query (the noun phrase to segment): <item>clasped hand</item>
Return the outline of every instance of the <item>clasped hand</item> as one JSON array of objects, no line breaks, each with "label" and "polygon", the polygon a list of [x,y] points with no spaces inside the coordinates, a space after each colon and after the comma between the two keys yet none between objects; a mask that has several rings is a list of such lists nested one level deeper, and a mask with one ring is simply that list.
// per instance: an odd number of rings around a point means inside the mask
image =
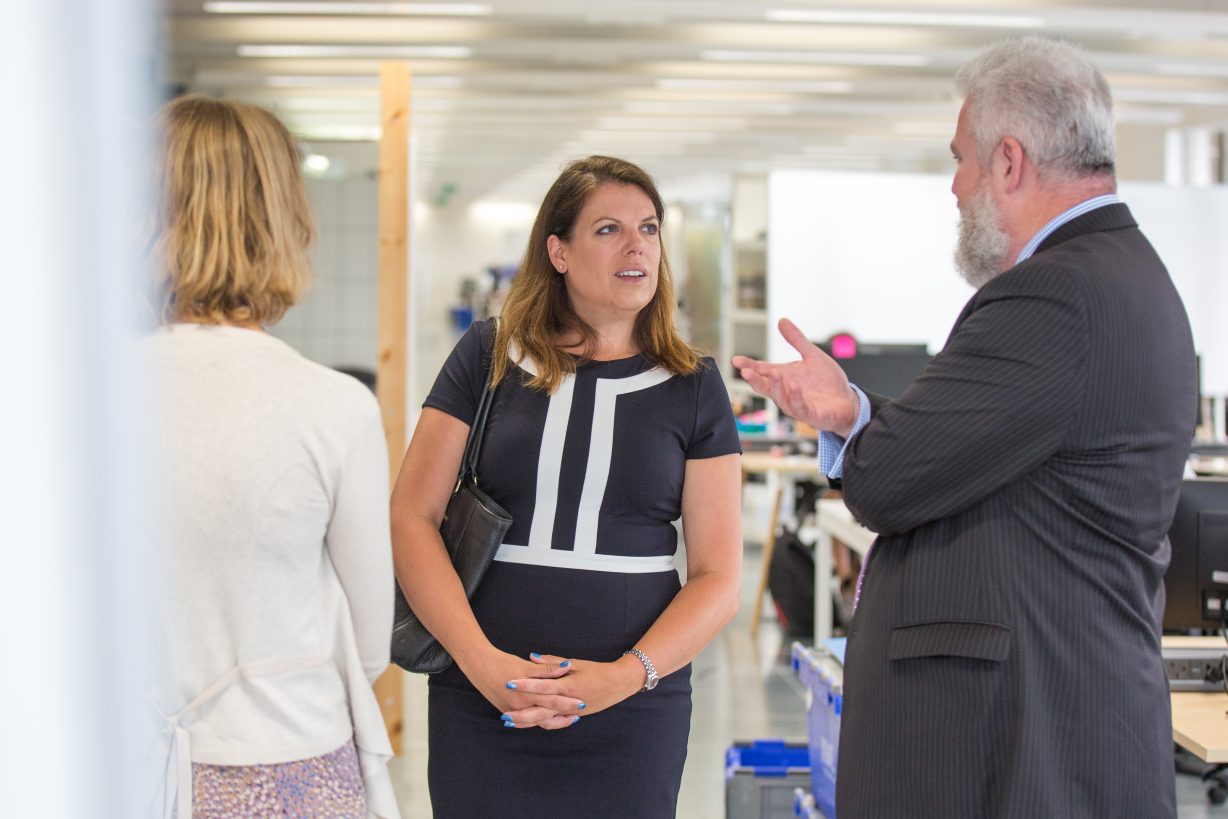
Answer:
[{"label": "clasped hand", "polygon": [[[625,665],[563,658],[555,656],[532,654],[528,664],[510,655],[504,655],[511,663],[497,663],[497,668],[489,668],[475,684],[483,694],[500,712],[505,726],[511,728],[527,728],[536,727],[553,730],[572,726],[583,715],[590,715],[610,707],[638,691],[638,683],[627,673]],[[500,683],[500,671],[504,674]]]}]

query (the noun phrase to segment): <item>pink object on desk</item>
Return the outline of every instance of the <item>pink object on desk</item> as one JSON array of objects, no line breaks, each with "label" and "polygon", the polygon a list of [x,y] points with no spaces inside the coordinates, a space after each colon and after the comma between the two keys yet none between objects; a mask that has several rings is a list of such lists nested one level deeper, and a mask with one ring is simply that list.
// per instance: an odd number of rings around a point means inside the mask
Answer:
[{"label": "pink object on desk", "polygon": [[853,336],[848,334],[839,334],[832,337],[831,342],[832,357],[838,359],[848,359],[857,356],[857,343]]}]

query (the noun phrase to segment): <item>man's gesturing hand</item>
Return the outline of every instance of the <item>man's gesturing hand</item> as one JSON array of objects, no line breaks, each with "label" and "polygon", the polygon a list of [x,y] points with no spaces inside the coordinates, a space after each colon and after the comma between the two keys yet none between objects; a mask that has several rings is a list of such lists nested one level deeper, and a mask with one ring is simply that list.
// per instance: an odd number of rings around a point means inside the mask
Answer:
[{"label": "man's gesturing hand", "polygon": [[829,356],[809,341],[798,327],[787,319],[782,318],[778,325],[782,337],[801,354],[801,360],[783,364],[761,362],[744,356],[734,356],[732,364],[753,389],[774,401],[785,414],[803,421],[821,430],[847,437],[856,422],[860,408],[859,398],[851,388],[841,367]]}]

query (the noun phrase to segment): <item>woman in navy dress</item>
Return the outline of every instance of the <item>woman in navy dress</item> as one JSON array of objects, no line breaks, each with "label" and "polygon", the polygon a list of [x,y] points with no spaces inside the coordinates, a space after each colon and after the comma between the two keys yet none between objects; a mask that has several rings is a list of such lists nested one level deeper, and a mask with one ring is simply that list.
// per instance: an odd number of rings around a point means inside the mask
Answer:
[{"label": "woman in navy dress", "polygon": [[[393,492],[393,539],[398,580],[414,611],[457,661],[452,668],[431,678],[429,689],[429,783],[435,817],[517,817],[545,813],[597,817],[672,817],[675,813],[690,725],[690,662],[735,614],[740,584],[741,554],[739,444],[727,394],[713,360],[699,357],[676,333],[672,279],[661,242],[662,202],[650,177],[631,162],[592,156],[569,165],[547,193],[499,322],[476,323],[452,351],[425,404]],[[467,600],[437,533],[491,360],[495,390],[479,465],[481,487],[514,516],[514,522],[475,598]],[[687,582],[681,586],[674,562],[679,517],[684,532]]]}]

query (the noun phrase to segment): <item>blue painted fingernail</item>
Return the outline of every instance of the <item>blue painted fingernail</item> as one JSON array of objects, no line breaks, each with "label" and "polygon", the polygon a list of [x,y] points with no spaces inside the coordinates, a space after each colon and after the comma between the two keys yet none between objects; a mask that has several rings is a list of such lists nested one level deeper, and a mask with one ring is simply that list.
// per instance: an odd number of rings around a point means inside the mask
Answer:
[{"label": "blue painted fingernail", "polygon": [[540,659],[542,655],[536,652],[531,652],[529,656],[533,659]]},{"label": "blue painted fingernail", "polygon": [[570,660],[565,660],[559,664],[561,668],[565,668],[569,667],[570,663]]},{"label": "blue painted fingernail", "polygon": [[503,723],[504,727],[511,728],[516,728],[516,726],[514,722],[510,721],[506,721]]},{"label": "blue painted fingernail", "polygon": [[586,708],[586,703],[582,702],[580,702],[578,706],[578,710],[582,710]]},{"label": "blue painted fingernail", "polygon": [[573,725],[581,719],[580,715],[575,715],[571,723]]},{"label": "blue painted fingernail", "polygon": [[517,685],[513,682],[510,681],[506,683],[506,688],[511,689],[517,689]]},{"label": "blue painted fingernail", "polygon": [[501,715],[501,719],[506,722],[507,721],[513,721],[513,719],[510,715],[509,713],[504,713]]}]

